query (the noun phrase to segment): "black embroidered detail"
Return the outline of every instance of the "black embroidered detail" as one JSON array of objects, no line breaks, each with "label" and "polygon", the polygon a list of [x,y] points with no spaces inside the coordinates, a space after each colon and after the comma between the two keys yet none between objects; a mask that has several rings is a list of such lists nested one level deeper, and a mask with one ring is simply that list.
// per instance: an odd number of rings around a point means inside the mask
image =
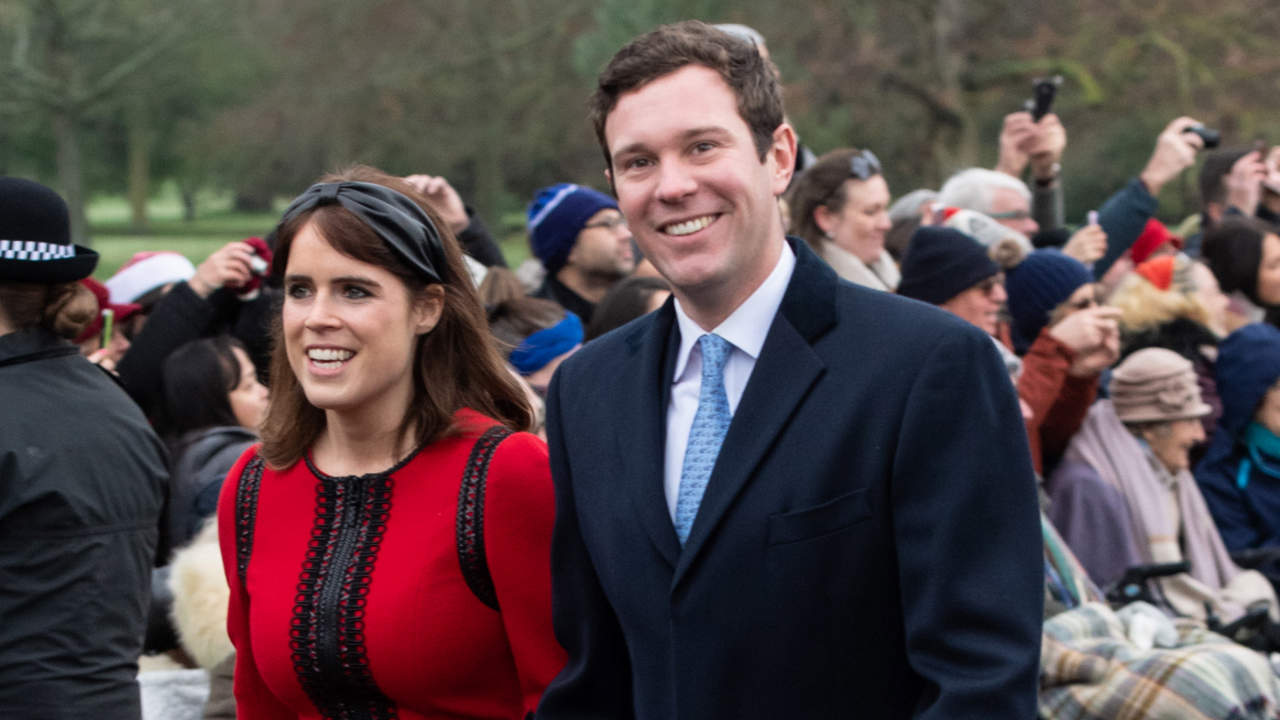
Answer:
[{"label": "black embroidered detail", "polygon": [[365,643],[365,606],[374,567],[390,510],[393,479],[388,473],[337,478],[323,475],[307,462],[318,478],[316,515],[296,592],[290,631],[290,646],[294,668],[302,687],[324,717],[344,720],[397,718],[395,705],[377,686],[368,665]]},{"label": "black embroidered detail", "polygon": [[236,541],[237,569],[241,587],[245,586],[248,564],[251,557],[259,489],[263,473],[264,461],[260,456],[255,455],[242,471],[237,487],[235,524],[236,528]]},{"label": "black embroidered detail", "polygon": [[499,609],[496,593],[486,558],[484,542],[484,503],[488,466],[499,444],[512,432],[503,426],[494,426],[485,432],[476,442],[472,449],[463,474],[457,505],[456,532],[457,553],[463,577],[475,596],[486,605],[495,610]]}]

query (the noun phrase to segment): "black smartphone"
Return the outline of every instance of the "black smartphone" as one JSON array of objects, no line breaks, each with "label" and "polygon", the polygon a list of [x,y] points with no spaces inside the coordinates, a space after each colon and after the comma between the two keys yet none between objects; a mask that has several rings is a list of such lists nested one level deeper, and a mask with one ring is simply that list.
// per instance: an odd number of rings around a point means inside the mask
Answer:
[{"label": "black smartphone", "polygon": [[1050,112],[1058,88],[1062,82],[1062,78],[1059,74],[1051,77],[1036,79],[1033,83],[1033,97],[1026,102],[1026,108],[1031,113],[1033,120],[1037,122]]}]

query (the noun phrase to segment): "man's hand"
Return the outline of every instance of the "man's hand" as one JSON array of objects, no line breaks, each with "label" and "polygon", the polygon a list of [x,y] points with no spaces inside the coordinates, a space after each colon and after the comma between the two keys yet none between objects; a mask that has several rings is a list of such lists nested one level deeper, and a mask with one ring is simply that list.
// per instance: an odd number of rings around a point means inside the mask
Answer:
[{"label": "man's hand", "polygon": [[1050,113],[1042,117],[1039,122],[1033,125],[1034,132],[1025,149],[1029,156],[1032,178],[1046,183],[1056,179],[1060,162],[1066,146],[1067,138],[1065,129],[1057,115]]},{"label": "man's hand", "polygon": [[449,226],[455,235],[465,229],[470,222],[465,206],[460,196],[443,176],[434,176],[423,174],[415,174],[403,178],[426,198],[432,207]]},{"label": "man's hand", "polygon": [[1157,138],[1155,148],[1144,170],[1140,173],[1139,178],[1152,196],[1157,196],[1166,184],[1195,162],[1196,153],[1203,148],[1203,141],[1197,134],[1185,132],[1187,128],[1201,124],[1197,120],[1184,116],[1173,120],[1161,133]]},{"label": "man's hand", "polygon": [[1072,376],[1083,377],[1099,373],[1119,359],[1119,332],[1117,320],[1120,315],[1120,309],[1102,306],[1086,308],[1072,312],[1050,328],[1050,335],[1075,352],[1075,358],[1068,372]]},{"label": "man's hand", "polygon": [[197,267],[196,273],[187,283],[199,297],[206,298],[213,292],[222,287],[240,287],[249,282],[252,277],[251,259],[256,255],[253,247],[244,241],[234,241],[213,252]]},{"label": "man's hand", "polygon": [[1038,123],[1033,120],[1029,112],[1019,111],[1005,116],[999,143],[999,158],[995,169],[1020,179],[1026,167],[1030,164],[1033,178],[1047,181],[1053,179],[1066,145],[1066,132],[1056,114],[1046,114]]},{"label": "man's hand", "polygon": [[1246,154],[1236,161],[1231,170],[1224,179],[1227,194],[1226,199],[1227,205],[1235,208],[1248,217],[1254,217],[1261,198],[1262,184],[1268,177],[1268,169],[1261,152],[1256,150]]},{"label": "man's hand", "polygon": [[1078,260],[1087,266],[1097,261],[1105,255],[1107,248],[1107,235],[1100,225],[1084,225],[1074,233],[1063,248],[1063,253]]},{"label": "man's hand", "polygon": [[1004,117],[1002,129],[999,139],[999,157],[995,170],[999,171],[1020,179],[1029,161],[1029,156],[1025,149],[1034,131],[1030,113],[1023,111],[1008,114]]}]

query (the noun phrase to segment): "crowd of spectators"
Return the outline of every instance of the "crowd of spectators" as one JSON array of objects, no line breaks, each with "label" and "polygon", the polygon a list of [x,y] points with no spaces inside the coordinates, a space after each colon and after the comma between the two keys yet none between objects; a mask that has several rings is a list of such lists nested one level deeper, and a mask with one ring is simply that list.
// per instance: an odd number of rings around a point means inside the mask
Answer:
[{"label": "crowd of spectators", "polygon": [[[1175,118],[1153,139],[1148,162],[1089,215],[1065,217],[1062,189],[1071,182],[1068,131],[1056,115],[1014,112],[1003,121],[995,168],[960,168],[938,187],[893,194],[869,132],[854,146],[801,155],[803,166],[779,201],[790,234],[806,244],[845,281],[935,306],[982,330],[1001,355],[1020,406],[1041,501],[1045,578],[1041,711],[1043,715],[1133,717],[1109,710],[1133,673],[1158,684],[1153,709],[1219,670],[1237,678],[1185,700],[1207,712],[1280,713],[1280,604],[1280,147],[1206,150],[1194,117]],[[238,644],[257,632],[236,624],[239,586],[225,531],[220,562],[216,524],[237,528],[217,510],[236,512],[236,491],[221,492],[225,478],[243,484],[251,447],[284,442],[266,407],[290,373],[280,309],[297,294],[288,255],[308,238],[296,221],[221,248],[196,264],[167,247],[137,254],[102,284],[88,277],[93,251],[70,246],[61,200],[36,183],[6,177],[0,180],[0,570],[0,716],[43,717],[41,708],[73,707],[86,718],[178,717],[158,708],[207,703],[208,717],[226,717],[234,655],[224,626],[229,603]],[[436,344],[430,358],[501,360],[507,377],[467,380],[501,398],[518,389],[534,412],[516,429],[542,433],[544,400],[556,368],[579,348],[673,301],[668,284],[643,256],[613,195],[570,179],[535,192],[526,211],[531,262],[512,271],[482,221],[442,176],[414,175],[385,181],[431,213],[465,273],[446,279],[445,307],[470,302],[488,334],[485,353]],[[493,653],[517,652],[501,711],[531,707],[560,655],[527,649],[550,619]],[[1203,209],[1190,221],[1160,215],[1162,187],[1197,167]],[[15,253],[17,242],[40,242],[66,251],[34,275]],[[422,441],[445,462],[467,454],[434,436]],[[328,183],[385,182],[360,167]],[[240,665],[235,680],[266,696],[263,677],[248,677]],[[352,264],[402,267],[374,253]],[[295,450],[294,464],[310,455],[315,433]],[[500,600],[519,603],[523,595],[509,592],[498,575]],[[130,687],[141,662],[142,702]],[[262,501],[310,504],[296,495]],[[284,482],[292,476],[267,469],[267,479]]]}]

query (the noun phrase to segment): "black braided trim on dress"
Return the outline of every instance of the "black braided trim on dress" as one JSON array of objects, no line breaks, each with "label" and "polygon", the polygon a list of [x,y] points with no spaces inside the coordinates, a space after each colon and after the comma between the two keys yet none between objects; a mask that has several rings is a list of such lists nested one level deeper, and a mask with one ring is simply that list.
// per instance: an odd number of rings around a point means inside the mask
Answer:
[{"label": "black braided trim on dress", "polygon": [[390,510],[393,482],[390,473],[338,478],[327,477],[312,467],[318,478],[315,520],[296,591],[290,630],[291,659],[301,686],[324,717],[340,720],[378,720],[397,718],[396,705],[378,688],[369,667],[365,643],[365,608],[372,575]]},{"label": "black braided trim on dress", "polygon": [[496,593],[486,558],[484,540],[484,502],[488,468],[493,455],[500,443],[512,433],[509,429],[499,425],[491,428],[481,435],[473,447],[464,470],[457,504],[456,535],[457,552],[463,577],[475,596],[487,606],[495,610],[499,609]]},{"label": "black braided trim on dress", "polygon": [[259,491],[263,472],[264,462],[260,456],[255,455],[242,471],[237,487],[236,504],[236,543],[237,569],[241,587],[245,587],[248,564],[251,556]]}]

